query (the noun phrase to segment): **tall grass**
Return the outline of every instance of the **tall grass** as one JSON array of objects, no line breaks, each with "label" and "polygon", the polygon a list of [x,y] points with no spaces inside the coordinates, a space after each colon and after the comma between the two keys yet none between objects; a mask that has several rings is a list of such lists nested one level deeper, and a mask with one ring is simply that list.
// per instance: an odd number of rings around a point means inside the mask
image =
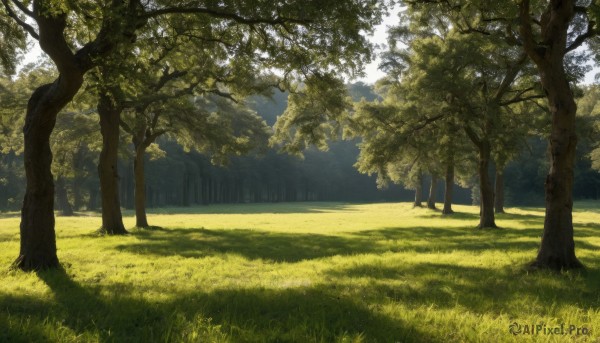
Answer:
[{"label": "tall grass", "polygon": [[[96,214],[57,218],[57,240],[62,270],[28,273],[7,269],[18,252],[18,217],[7,215],[0,219],[0,267],[0,342],[367,342],[428,342],[599,341],[600,319],[600,204],[587,203],[574,213],[577,254],[588,270],[578,273],[525,272],[522,266],[534,258],[539,244],[544,211],[536,208],[513,208],[497,219],[500,230],[483,231],[473,229],[477,222],[477,208],[456,205],[457,215],[443,216],[437,211],[411,208],[409,204],[372,204],[304,203],[213,206],[153,211],[149,217],[153,230],[131,229],[131,234],[120,238],[95,235],[101,220]],[[540,330],[566,325],[565,335],[511,334],[508,327],[515,322],[520,325],[539,325]],[[570,325],[591,330],[587,335],[567,332]],[[126,213],[125,224],[130,227],[135,223],[130,213]]]}]

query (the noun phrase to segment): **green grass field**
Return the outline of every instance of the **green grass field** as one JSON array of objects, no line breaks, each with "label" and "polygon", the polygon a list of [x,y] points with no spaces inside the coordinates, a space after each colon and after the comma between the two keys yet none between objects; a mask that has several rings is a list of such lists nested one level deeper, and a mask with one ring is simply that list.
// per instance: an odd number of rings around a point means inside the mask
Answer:
[{"label": "green grass field", "polygon": [[[526,273],[522,266],[534,258],[539,244],[544,210],[508,208],[509,214],[497,216],[501,230],[483,231],[472,229],[478,223],[476,207],[455,206],[456,216],[442,217],[438,211],[411,208],[409,204],[374,204],[302,203],[216,206],[155,211],[148,216],[154,230],[131,229],[131,234],[124,237],[97,236],[100,220],[97,215],[56,218],[58,254],[64,270],[28,273],[8,269],[19,251],[18,217],[4,214],[0,220],[0,342],[334,342],[513,342],[530,341],[553,342],[600,342],[600,203],[579,203],[574,214],[577,254],[587,268],[586,272],[556,274],[548,272]],[[546,329],[565,324],[565,335],[537,334],[511,335],[508,327],[515,322],[521,325],[545,325]],[[569,334],[569,325],[590,330],[587,334]],[[132,213],[126,213],[125,226],[133,227]]]}]

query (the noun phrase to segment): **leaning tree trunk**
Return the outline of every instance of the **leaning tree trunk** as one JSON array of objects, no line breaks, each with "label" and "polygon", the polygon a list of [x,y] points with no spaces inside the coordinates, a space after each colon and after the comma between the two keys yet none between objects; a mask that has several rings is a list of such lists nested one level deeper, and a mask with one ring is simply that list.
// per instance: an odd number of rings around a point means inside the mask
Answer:
[{"label": "leaning tree trunk", "polygon": [[102,150],[100,154],[98,169],[100,181],[102,212],[102,224],[101,231],[111,235],[126,234],[127,232],[123,224],[120,206],[119,191],[119,179],[117,166],[118,158],[118,150],[120,127],[119,129],[120,110],[114,104],[110,96],[102,92],[99,97],[98,110],[100,118],[101,133],[103,141]]},{"label": "leaning tree trunk", "polygon": [[503,168],[497,167],[495,175],[495,204],[494,202],[495,213],[505,213],[504,208],[504,185]]},{"label": "leaning tree trunk", "polygon": [[136,223],[136,227],[141,228],[148,228],[149,226],[146,213],[146,197],[144,167],[145,146],[142,143],[135,148],[136,151],[134,164],[135,184],[135,203]]},{"label": "leaning tree trunk", "polygon": [[[576,147],[577,139],[575,131],[575,124],[577,108],[564,66],[564,57],[567,52],[567,38],[571,22],[575,14],[575,0],[553,0],[548,2],[541,24],[541,36],[544,46],[537,46],[533,33],[529,0],[524,0],[520,3],[521,33],[525,50],[537,66],[543,88],[547,98],[552,120],[549,141],[550,170],[545,181],[546,209],[544,227],[541,244],[536,260],[530,266],[534,268],[546,268],[556,270],[583,268],[575,253],[574,234],[572,216],[573,200],[572,196]],[[590,22],[590,30],[594,30],[594,23]]]},{"label": "leaning tree trunk", "polygon": [[442,212],[444,214],[451,214],[455,212],[452,209],[452,201],[454,181],[454,164],[449,162],[446,168],[445,182],[444,205]]},{"label": "leaning tree trunk", "polygon": [[417,183],[415,187],[415,197],[413,205],[413,209],[415,207],[422,207],[423,195],[422,182],[423,184],[422,175],[423,174],[419,174],[417,178],[418,178]]},{"label": "leaning tree trunk", "polygon": [[496,228],[494,210],[494,192],[490,176],[489,175],[489,166],[491,153],[491,149],[489,141],[483,139],[478,146],[479,154],[479,163],[478,170],[480,182],[480,194],[481,198],[480,217],[480,221],[478,228],[482,229],[487,228]]},{"label": "leaning tree trunk", "polygon": [[427,207],[430,209],[436,209],[435,202],[436,204],[437,186],[438,177],[434,175],[431,176],[431,181],[429,195],[427,203]]},{"label": "leaning tree trunk", "polygon": [[83,75],[73,71],[69,74],[62,75],[53,83],[42,86],[35,90],[28,103],[24,129],[24,161],[26,176],[26,191],[22,207],[20,231],[20,250],[18,258],[14,261],[13,266],[25,270],[36,270],[59,267],[56,250],[54,207],[54,185],[51,171],[52,155],[49,140],[55,124],[58,112],[70,101],[80,88],[83,81]]}]

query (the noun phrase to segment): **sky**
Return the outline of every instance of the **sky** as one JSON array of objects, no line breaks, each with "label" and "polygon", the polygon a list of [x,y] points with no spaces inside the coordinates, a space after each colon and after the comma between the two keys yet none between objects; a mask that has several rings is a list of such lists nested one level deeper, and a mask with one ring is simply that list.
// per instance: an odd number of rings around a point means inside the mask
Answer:
[{"label": "sky", "polygon": [[[387,47],[387,33],[388,27],[396,25],[398,20],[398,9],[394,9],[388,16],[384,18],[383,22],[375,28],[373,35],[369,37],[371,42],[380,45],[380,49],[377,50],[377,52],[381,52],[386,45]],[[356,81],[362,81],[366,83],[372,84],[376,81],[386,75],[378,69],[381,60],[377,58],[365,67],[365,77],[359,79]]]}]

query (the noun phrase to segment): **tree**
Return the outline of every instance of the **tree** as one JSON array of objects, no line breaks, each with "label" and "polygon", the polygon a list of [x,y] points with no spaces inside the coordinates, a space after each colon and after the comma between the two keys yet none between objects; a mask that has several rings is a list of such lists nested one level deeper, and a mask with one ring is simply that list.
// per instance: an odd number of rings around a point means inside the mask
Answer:
[{"label": "tree", "polygon": [[535,260],[530,266],[534,269],[540,268],[557,270],[581,268],[582,264],[576,259],[573,235],[572,208],[573,204],[573,170],[577,139],[575,131],[575,117],[577,109],[570,83],[582,75],[582,67],[586,58],[585,54],[577,53],[577,48],[587,42],[593,47],[598,46],[598,31],[596,27],[600,14],[598,2],[594,1],[588,2],[553,0],[537,2],[532,5],[530,0],[521,0],[516,4],[475,2],[463,8],[460,1],[451,4],[447,1],[409,1],[410,4],[433,5],[452,14],[454,23],[466,32],[499,37],[520,46],[536,66],[548,105],[552,121],[549,142],[550,170],[545,181],[546,203],[546,214],[541,245]]},{"label": "tree", "polygon": [[[43,85],[35,91],[29,101],[24,132],[24,154],[27,179],[27,187],[22,213],[20,254],[13,265],[26,270],[58,267],[54,229],[54,185],[51,170],[52,155],[49,140],[58,113],[74,96],[82,86],[85,74],[107,56],[136,39],[136,31],[151,22],[160,22],[162,18],[179,17],[184,25],[195,18],[202,39],[221,40],[221,36],[212,36],[210,32],[225,33],[245,42],[255,61],[264,60],[272,69],[294,64],[292,69],[304,74],[318,74],[320,70],[328,70],[333,67],[353,73],[359,71],[364,60],[370,57],[370,48],[361,32],[368,31],[380,20],[382,8],[377,1],[347,1],[274,4],[269,1],[240,2],[228,1],[211,4],[193,1],[150,2],[113,0],[100,3],[89,1],[76,2],[33,0],[30,6],[18,0],[2,0],[3,10],[21,29],[39,42],[40,47],[46,52],[57,68],[59,76],[53,83]],[[118,124],[114,120],[104,123],[103,135],[114,134],[105,129],[118,130]],[[102,110],[113,111],[110,99],[106,97],[100,100]],[[3,37],[8,37],[12,31],[0,26]],[[16,43],[8,46],[13,52],[19,48]],[[35,22],[37,28],[27,22]]]},{"label": "tree", "polygon": [[[523,42],[523,48],[536,65],[539,71],[542,86],[547,98],[552,118],[552,126],[549,141],[550,171],[546,179],[546,213],[541,246],[536,260],[530,265],[534,268],[567,269],[581,268],[583,266],[576,257],[573,235],[572,209],[573,170],[576,149],[575,118],[577,108],[565,68],[565,55],[580,46],[588,39],[596,35],[595,20],[594,16],[598,14],[598,6],[594,1],[586,6],[579,6],[575,0],[559,1],[555,0],[547,1],[544,9],[540,11],[531,7],[529,0],[524,0],[519,3],[520,32]],[[539,31],[533,29],[532,24],[535,16],[539,16]]]}]

